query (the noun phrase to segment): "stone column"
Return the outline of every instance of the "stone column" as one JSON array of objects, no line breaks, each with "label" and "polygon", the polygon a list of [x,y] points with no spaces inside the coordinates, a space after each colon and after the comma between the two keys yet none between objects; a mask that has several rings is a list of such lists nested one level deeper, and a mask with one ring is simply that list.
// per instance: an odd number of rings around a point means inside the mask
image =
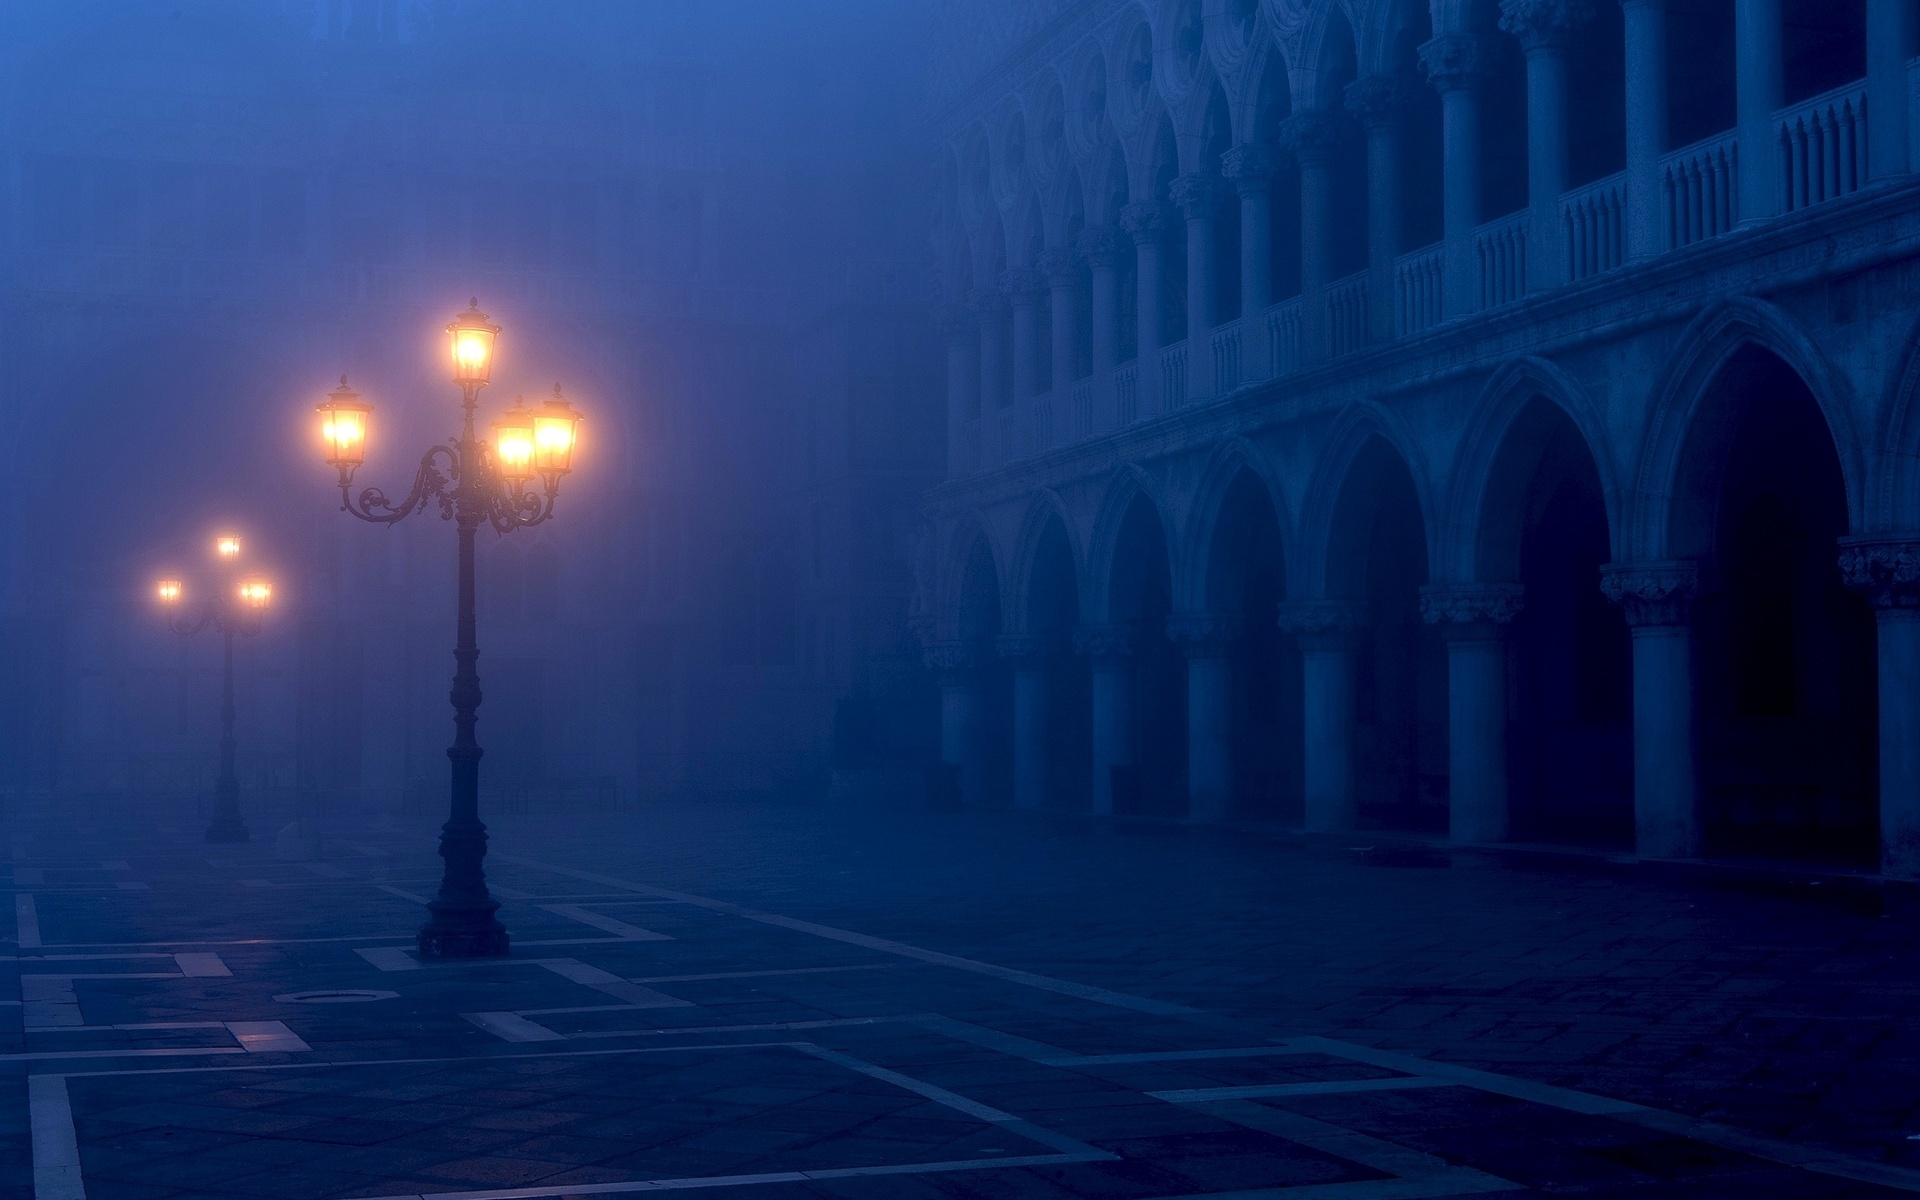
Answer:
[{"label": "stone column", "polygon": [[1101,816],[1114,813],[1113,768],[1133,764],[1132,730],[1134,678],[1133,631],[1128,625],[1082,627],[1076,634],[1076,649],[1089,658],[1091,667],[1093,811]]},{"label": "stone column", "polygon": [[1232,775],[1232,673],[1230,653],[1244,626],[1235,616],[1196,614],[1168,618],[1168,636],[1181,646],[1188,660],[1188,818],[1196,822],[1219,822],[1232,818],[1235,800]]},{"label": "stone column", "polygon": [[1666,27],[1666,0],[1621,0],[1624,17],[1625,48],[1627,253],[1631,258],[1647,258],[1666,251],[1664,196],[1659,161],[1668,148],[1668,109]]},{"label": "stone column", "polygon": [[985,801],[985,742],[984,715],[976,649],[970,642],[938,642],[926,647],[925,663],[936,675],[941,691],[941,762],[959,768],[962,803],[978,806]]},{"label": "stone column", "polygon": [[1699,794],[1696,759],[1696,704],[1692,612],[1698,588],[1698,570],[1694,563],[1673,561],[1603,567],[1602,592],[1622,608],[1632,634],[1635,848],[1642,857],[1694,857],[1700,850]]},{"label": "stone column", "polygon": [[1151,411],[1150,402],[1157,397],[1164,408],[1178,402],[1178,398],[1159,398],[1158,350],[1160,345],[1162,241],[1166,224],[1166,207],[1155,201],[1126,205],[1121,214],[1122,224],[1135,243],[1137,300],[1136,307],[1137,386],[1143,411]]},{"label": "stone column", "polygon": [[[1002,319],[1005,309],[1005,298],[996,291],[977,288],[973,295],[973,306],[979,326],[980,336],[978,371],[980,394],[978,409],[983,423],[1006,402],[1002,390],[1006,350]],[[983,443],[988,439],[983,428]]]},{"label": "stone column", "polygon": [[1190,174],[1174,180],[1171,197],[1184,215],[1186,223],[1187,313],[1187,396],[1181,399],[1200,399],[1212,395],[1211,362],[1211,333],[1215,323],[1215,293],[1216,289],[1214,209],[1220,183],[1214,175]]},{"label": "stone column", "polygon": [[1421,62],[1441,96],[1443,108],[1443,201],[1444,223],[1443,274],[1443,309],[1448,319],[1471,314],[1479,308],[1479,269],[1475,254],[1474,232],[1481,218],[1481,154],[1479,120],[1479,83],[1484,53],[1480,40],[1470,34],[1447,34],[1420,46]]},{"label": "stone column", "polygon": [[1506,635],[1523,602],[1520,584],[1439,584],[1423,589],[1421,604],[1423,620],[1439,628],[1448,645],[1450,836],[1458,842],[1496,842],[1506,840],[1510,830],[1507,669]]},{"label": "stone column", "polygon": [[1240,210],[1241,346],[1243,375],[1248,379],[1268,378],[1273,373],[1262,316],[1272,303],[1271,187],[1276,164],[1272,149],[1264,144],[1240,144],[1222,157],[1222,172],[1238,191]]},{"label": "stone column", "polygon": [[1328,352],[1325,289],[1330,277],[1331,233],[1334,222],[1331,169],[1333,156],[1347,131],[1342,115],[1326,110],[1308,110],[1289,117],[1282,127],[1282,140],[1299,163],[1301,198],[1301,318],[1300,351],[1303,362],[1324,361]]},{"label": "stone column", "polygon": [[1329,832],[1353,829],[1358,821],[1355,751],[1355,683],[1358,636],[1365,623],[1365,607],[1359,602],[1344,600],[1290,601],[1280,605],[1279,626],[1294,636],[1302,654],[1304,705],[1304,792],[1305,828],[1310,832]]},{"label": "stone column", "polygon": [[1367,135],[1368,156],[1369,332],[1373,341],[1385,341],[1394,337],[1395,261],[1399,251],[1402,206],[1400,170],[1400,141],[1405,101],[1403,84],[1393,76],[1376,75],[1363,78],[1348,86],[1345,98],[1347,110],[1362,123]]},{"label": "stone column", "polygon": [[1077,248],[1089,264],[1091,279],[1091,352],[1093,374],[1098,378],[1107,378],[1117,364],[1118,326],[1118,263],[1126,247],[1121,232],[1111,227],[1084,229],[1079,236]]},{"label": "stone column", "polygon": [[[1069,395],[1077,374],[1076,340],[1078,324],[1078,275],[1073,254],[1064,250],[1049,250],[1040,257],[1038,268],[1046,280],[1050,294],[1051,324],[1051,389],[1057,399],[1062,400]],[[1067,416],[1064,404],[1055,403],[1055,422],[1064,422]]]},{"label": "stone column", "polygon": [[1501,0],[1500,27],[1518,38],[1526,55],[1527,81],[1529,196],[1528,288],[1547,289],[1565,282],[1567,273],[1565,237],[1560,211],[1561,198],[1568,186],[1568,111],[1566,49],[1571,34],[1593,16],[1592,0]]},{"label": "stone column", "polygon": [[1744,224],[1778,215],[1781,202],[1779,191],[1781,164],[1774,117],[1783,104],[1783,39],[1781,0],[1735,0],[1735,15],[1739,218]]},{"label": "stone column", "polygon": [[1017,403],[1031,399],[1038,391],[1038,318],[1040,297],[1045,288],[1045,280],[1039,271],[1029,268],[1014,268],[1002,273],[1000,285],[1012,308],[1012,370],[1013,392],[1010,402]]},{"label": "stone column", "polygon": [[1039,808],[1045,805],[1049,789],[1051,676],[1054,646],[1051,639],[1034,635],[1002,635],[998,640],[998,653],[1013,666],[1013,714],[1014,808]]},{"label": "stone column", "polygon": [[1920,540],[1848,539],[1842,543],[1840,563],[1845,583],[1864,592],[1875,610],[1877,629],[1877,678],[1879,719],[1879,802],[1882,873],[1900,878],[1920,878]]},{"label": "stone column", "polygon": [[1915,16],[1913,0],[1867,0],[1866,7],[1869,137],[1868,164],[1870,175],[1876,179],[1896,177],[1908,173],[1911,169],[1910,124],[1907,63],[1913,52]]},{"label": "stone column", "polygon": [[957,477],[978,467],[964,456],[966,423],[976,414],[980,395],[977,356],[979,345],[976,321],[971,311],[964,306],[954,305],[942,309],[939,319],[947,350],[947,454],[949,477]]}]

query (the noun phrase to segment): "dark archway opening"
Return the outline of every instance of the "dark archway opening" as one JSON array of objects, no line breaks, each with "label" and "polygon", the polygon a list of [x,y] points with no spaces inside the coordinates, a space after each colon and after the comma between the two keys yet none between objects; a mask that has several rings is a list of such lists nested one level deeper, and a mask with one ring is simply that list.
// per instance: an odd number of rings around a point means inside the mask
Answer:
[{"label": "dark archway opening", "polygon": [[1049,521],[1037,545],[1028,587],[1028,630],[1044,638],[1053,652],[1048,656],[1046,689],[1047,781],[1043,804],[1058,808],[1086,808],[1090,802],[1091,706],[1090,673],[1085,659],[1068,653],[1080,610],[1079,587],[1069,542],[1062,521],[1056,516]]},{"label": "dark archway opening", "polygon": [[1421,509],[1411,475],[1403,460],[1383,441],[1375,437],[1359,453],[1341,495],[1332,532],[1329,566],[1329,594],[1363,600],[1368,622],[1357,643],[1355,666],[1356,798],[1362,827],[1441,833],[1448,828],[1447,719],[1447,666],[1444,646],[1435,630],[1422,624],[1419,609],[1420,588],[1428,581],[1428,559]]},{"label": "dark archway opening", "polygon": [[1598,473],[1585,440],[1561,408],[1536,397],[1517,418],[1499,454],[1485,503],[1478,571],[1483,578],[1521,582],[1525,604],[1511,631],[1512,709],[1510,760],[1512,835],[1516,840],[1624,848],[1633,844],[1631,646],[1625,619],[1600,591],[1600,567],[1611,559],[1606,509]]},{"label": "dark archway opening", "polygon": [[1167,635],[1166,623],[1171,610],[1171,577],[1164,528],[1152,505],[1141,496],[1128,507],[1116,542],[1109,603],[1111,621],[1133,628],[1132,763],[1115,769],[1114,808],[1116,815],[1180,816],[1185,814],[1186,728],[1186,666],[1184,656]]},{"label": "dark archway opening", "polygon": [[978,537],[970,551],[963,577],[958,617],[958,635],[973,651],[979,709],[971,735],[978,743],[963,750],[962,796],[968,804],[1004,804],[1011,793],[1012,674],[998,654],[997,639],[1002,630],[999,578],[985,537]]},{"label": "dark archway opening", "polygon": [[1245,629],[1235,648],[1232,669],[1232,765],[1236,815],[1244,819],[1277,820],[1298,825],[1303,819],[1301,658],[1295,640],[1278,629],[1275,613],[1286,592],[1280,526],[1266,489],[1250,471],[1239,471],[1222,500],[1208,559],[1208,610],[1241,617]]},{"label": "dark archway opening", "polygon": [[1697,616],[1703,849],[1712,854],[1870,864],[1877,856],[1877,717],[1873,619],[1865,600],[1842,585],[1835,542],[1850,529],[1842,468],[1823,414],[1802,379],[1779,358],[1751,346],[1733,356],[1714,383],[1692,432],[1675,512],[1675,547],[1701,556],[1705,570]]}]

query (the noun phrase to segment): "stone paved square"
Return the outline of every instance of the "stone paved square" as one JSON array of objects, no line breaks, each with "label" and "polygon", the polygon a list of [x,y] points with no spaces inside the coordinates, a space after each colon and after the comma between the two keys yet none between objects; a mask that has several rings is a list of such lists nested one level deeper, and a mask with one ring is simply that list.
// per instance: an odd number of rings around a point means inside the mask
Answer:
[{"label": "stone paved square", "polygon": [[268,846],[209,847],[136,813],[81,823],[60,812],[17,812],[5,830],[15,914],[3,1068],[15,1079],[0,1116],[0,1194],[51,1200],[567,1197],[697,1191],[756,1197],[1280,1197],[1284,1200],[1537,1194],[1600,1197],[1868,1197],[1920,1192],[1913,920],[1874,898],[1555,866],[1475,852],[1384,854],[1294,837],[1000,813],[810,807],[719,801],[618,813],[515,816],[495,822],[490,869],[515,946],[505,960],[422,963],[410,941],[437,876],[430,822],[386,820],[337,825],[319,862],[278,862]]}]

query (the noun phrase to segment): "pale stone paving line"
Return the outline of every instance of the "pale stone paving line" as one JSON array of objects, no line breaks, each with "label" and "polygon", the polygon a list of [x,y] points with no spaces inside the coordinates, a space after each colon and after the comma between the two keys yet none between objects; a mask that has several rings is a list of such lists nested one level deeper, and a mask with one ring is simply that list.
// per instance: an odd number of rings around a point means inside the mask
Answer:
[{"label": "pale stone paving line", "polygon": [[35,1200],[85,1200],[77,1140],[66,1079],[62,1074],[29,1075],[28,1086]]},{"label": "pale stone paving line", "polygon": [[27,893],[17,893],[15,899],[17,934],[18,945],[23,948],[39,948],[43,945],[38,916],[35,896]]}]

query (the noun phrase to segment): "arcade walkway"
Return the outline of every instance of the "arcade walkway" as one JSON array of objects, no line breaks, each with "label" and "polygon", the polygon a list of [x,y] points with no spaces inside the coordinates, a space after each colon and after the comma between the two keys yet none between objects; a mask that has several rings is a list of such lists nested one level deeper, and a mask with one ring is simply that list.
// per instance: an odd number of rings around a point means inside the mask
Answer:
[{"label": "arcade walkway", "polygon": [[1105,824],[999,812],[925,813],[720,804],[497,821],[492,864],[516,956],[476,966],[422,966],[405,949],[438,873],[429,819],[338,827],[323,862],[276,862],[269,846],[206,847],[193,824],[15,814],[0,830],[18,937],[0,967],[0,1195],[52,1200],[241,1197],[556,1197],[690,1191],[740,1197],[1275,1197],[1286,1200],[1529,1194],[1599,1197],[1868,1197],[1920,1192],[1920,984],[1912,915],[1872,913],[1809,889],[1771,893],[1524,867],[1478,853],[1388,852],[1205,829]]}]

